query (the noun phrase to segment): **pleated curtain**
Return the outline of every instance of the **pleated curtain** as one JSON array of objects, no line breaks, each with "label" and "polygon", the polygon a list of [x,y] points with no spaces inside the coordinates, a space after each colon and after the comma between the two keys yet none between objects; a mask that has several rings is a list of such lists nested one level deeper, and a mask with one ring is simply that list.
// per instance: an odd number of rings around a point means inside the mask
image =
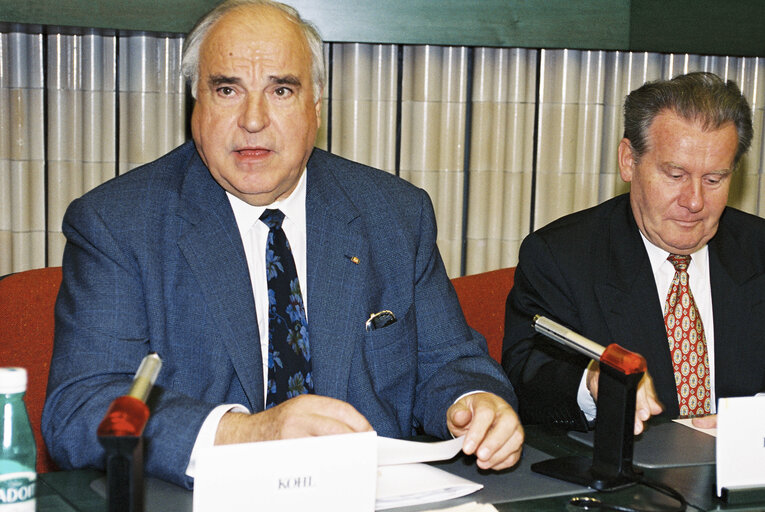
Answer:
[{"label": "pleated curtain", "polygon": [[[429,192],[438,222],[438,244],[450,277],[516,265],[519,244],[527,233],[565,214],[594,205],[629,189],[619,178],[615,152],[622,133],[622,105],[626,94],[646,81],[698,70],[712,71],[739,84],[754,110],[755,132],[753,144],[733,178],[729,204],[758,215],[765,214],[763,172],[763,119],[765,115],[765,58],[598,51],[325,43],[328,70],[317,146],[398,175]],[[190,102],[179,72],[183,38],[142,33],[126,34],[83,29],[75,33],[42,33],[41,27],[14,25],[0,35],[0,275],[38,267],[60,265],[64,244],[60,223],[68,203],[99,184],[159,156],[187,140]]]}]

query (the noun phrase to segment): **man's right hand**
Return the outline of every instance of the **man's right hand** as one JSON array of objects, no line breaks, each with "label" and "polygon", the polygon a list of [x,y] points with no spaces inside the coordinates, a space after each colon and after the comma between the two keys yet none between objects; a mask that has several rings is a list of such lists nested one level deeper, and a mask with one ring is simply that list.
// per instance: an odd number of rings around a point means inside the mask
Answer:
[{"label": "man's right hand", "polygon": [[363,415],[348,403],[329,397],[305,394],[295,397],[267,410],[254,414],[228,412],[222,418],[216,431],[215,445],[261,441],[371,431],[372,427]]},{"label": "man's right hand", "polygon": [[[634,434],[638,436],[644,429],[644,423],[648,421],[650,417],[659,414],[663,411],[663,406],[659,401],[650,375],[646,372],[638,385],[636,396],[636,405],[634,429]],[[600,371],[598,362],[593,360],[588,364],[586,382],[589,392],[597,403],[598,386]]]}]

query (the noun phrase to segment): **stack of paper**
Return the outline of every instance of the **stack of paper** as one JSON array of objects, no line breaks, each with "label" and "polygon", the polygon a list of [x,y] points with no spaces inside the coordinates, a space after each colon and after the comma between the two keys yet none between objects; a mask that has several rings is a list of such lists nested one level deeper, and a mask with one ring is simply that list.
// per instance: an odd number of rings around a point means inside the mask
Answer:
[{"label": "stack of paper", "polygon": [[423,463],[426,462],[451,459],[462,449],[463,437],[451,440],[433,443],[422,443],[384,438],[378,438],[378,467],[375,510],[379,510],[442,501],[467,495],[480,489],[484,486]]}]

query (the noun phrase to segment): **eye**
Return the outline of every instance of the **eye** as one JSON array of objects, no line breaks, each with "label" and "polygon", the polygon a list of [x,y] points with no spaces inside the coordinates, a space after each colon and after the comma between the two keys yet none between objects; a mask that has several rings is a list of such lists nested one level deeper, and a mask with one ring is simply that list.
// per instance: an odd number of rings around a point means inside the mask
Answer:
[{"label": "eye", "polygon": [[684,178],[686,173],[681,168],[674,166],[667,166],[661,170],[666,177],[673,181],[679,181]]},{"label": "eye", "polygon": [[293,90],[289,88],[284,86],[279,86],[281,87],[277,87],[274,91],[274,93],[277,97],[284,98],[288,97],[292,94]]},{"label": "eye", "polygon": [[711,175],[713,176],[709,176],[705,177],[705,181],[709,184],[711,185],[715,185],[719,184],[722,180],[722,176],[716,175]]},{"label": "eye", "polygon": [[233,95],[235,91],[232,87],[226,86],[222,86],[218,88],[217,87],[217,91],[220,95],[225,96],[229,96]]}]

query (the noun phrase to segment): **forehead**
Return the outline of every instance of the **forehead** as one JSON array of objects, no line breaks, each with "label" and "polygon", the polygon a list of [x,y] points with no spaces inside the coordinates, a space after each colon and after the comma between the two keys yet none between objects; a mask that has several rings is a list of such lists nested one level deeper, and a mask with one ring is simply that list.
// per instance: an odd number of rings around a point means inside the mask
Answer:
[{"label": "forehead", "polygon": [[728,122],[717,128],[705,128],[702,122],[685,118],[669,110],[665,110],[657,115],[649,127],[647,134],[648,151],[661,156],[671,157],[675,154],[679,157],[685,154],[707,159],[711,158],[718,163],[723,163],[727,166],[732,164],[738,146],[738,134],[733,122]]},{"label": "forehead", "polygon": [[275,8],[266,6],[247,6],[233,9],[227,13],[211,27],[201,46],[200,53],[200,71],[204,69],[213,70],[220,67],[259,65],[283,68],[284,72],[295,74],[309,73],[310,63],[310,51],[304,35],[297,25],[287,17],[285,13]]}]

